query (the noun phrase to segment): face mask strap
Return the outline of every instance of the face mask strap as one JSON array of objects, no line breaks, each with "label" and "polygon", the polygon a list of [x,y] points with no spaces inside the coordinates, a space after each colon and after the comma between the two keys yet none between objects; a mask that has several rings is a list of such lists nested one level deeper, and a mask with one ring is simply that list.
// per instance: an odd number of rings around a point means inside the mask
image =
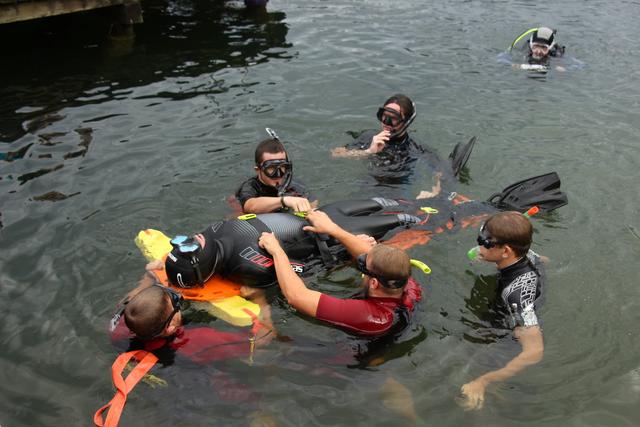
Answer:
[{"label": "face mask strap", "polygon": [[413,112],[411,116],[407,119],[404,120],[404,123],[401,128],[394,132],[390,135],[391,139],[401,135],[406,132],[406,131],[416,117],[417,113],[416,107],[414,102],[412,102],[412,106]]}]

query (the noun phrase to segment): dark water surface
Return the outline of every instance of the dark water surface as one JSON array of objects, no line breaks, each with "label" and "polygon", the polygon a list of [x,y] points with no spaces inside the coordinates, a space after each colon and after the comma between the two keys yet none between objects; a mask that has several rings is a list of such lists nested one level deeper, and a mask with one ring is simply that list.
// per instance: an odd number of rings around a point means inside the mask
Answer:
[{"label": "dark water surface", "polygon": [[[418,116],[412,128],[414,137],[445,156],[455,144],[477,134],[479,141],[469,164],[470,179],[457,190],[480,198],[524,177],[557,170],[571,203],[555,213],[535,219],[535,250],[550,257],[548,294],[542,312],[545,340],[545,361],[489,391],[484,411],[464,413],[453,400],[460,386],[505,361],[496,355],[511,349],[504,341],[490,344],[481,308],[487,293],[479,282],[494,273],[489,265],[469,266],[464,255],[475,239],[475,229],[439,235],[427,245],[413,248],[411,254],[428,262],[434,272],[424,283],[425,297],[414,327],[401,342],[386,351],[387,363],[366,370],[352,368],[354,360],[336,362],[333,357],[351,344],[347,335],[294,314],[279,296],[274,303],[274,318],[281,333],[294,341],[274,343],[249,366],[241,360],[196,367],[181,363],[156,371],[170,386],[156,389],[141,385],[132,393],[120,425],[246,425],[266,413],[280,425],[382,425],[406,423],[381,403],[380,386],[390,374],[410,390],[424,425],[636,426],[640,424],[640,365],[638,263],[640,252],[639,190],[640,66],[636,33],[640,2],[566,1],[557,5],[520,1],[271,1],[267,13],[248,14],[239,2],[144,1],[145,23],[137,27],[135,40],[104,41],[104,24],[95,17],[1,29],[4,62],[0,70],[0,313],[0,422],[3,426],[88,425],[95,410],[113,396],[109,368],[116,354],[105,329],[116,302],[142,275],[144,260],[132,241],[139,230],[150,227],[172,234],[197,230],[230,212],[225,200],[252,171],[253,150],[269,125],[287,141],[299,176],[325,202],[356,196],[366,184],[366,161],[330,158],[329,150],[350,141],[348,133],[375,127],[375,109],[391,94],[402,91],[416,100]],[[579,71],[533,79],[495,60],[519,32],[542,23],[558,28],[561,43],[587,66]],[[348,269],[311,281],[309,285],[347,296],[357,275]],[[399,196],[412,195],[430,186],[429,174],[417,170],[414,181],[397,189]]]}]

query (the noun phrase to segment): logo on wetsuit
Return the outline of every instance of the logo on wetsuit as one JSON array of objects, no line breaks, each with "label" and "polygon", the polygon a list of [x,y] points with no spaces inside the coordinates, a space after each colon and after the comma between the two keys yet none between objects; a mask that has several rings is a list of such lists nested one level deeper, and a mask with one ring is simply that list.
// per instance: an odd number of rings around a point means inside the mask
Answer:
[{"label": "logo on wetsuit", "polygon": [[252,263],[264,268],[268,268],[274,265],[273,259],[272,259],[261,254],[251,247],[247,247],[239,253],[240,257],[244,258]]}]

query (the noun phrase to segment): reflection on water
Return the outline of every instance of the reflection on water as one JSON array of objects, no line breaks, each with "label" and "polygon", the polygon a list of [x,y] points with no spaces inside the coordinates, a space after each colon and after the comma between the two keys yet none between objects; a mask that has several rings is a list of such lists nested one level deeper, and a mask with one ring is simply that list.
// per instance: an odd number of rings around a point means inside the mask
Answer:
[{"label": "reflection on water", "polygon": [[[2,67],[0,73],[3,83],[0,92],[3,103],[0,107],[0,136],[3,142],[12,142],[27,133],[32,133],[49,125],[60,118],[60,109],[123,98],[122,88],[145,85],[175,76],[190,77],[230,67],[243,67],[255,65],[273,59],[287,58],[290,45],[286,40],[288,30],[283,12],[231,7],[224,2],[192,1],[145,1],[145,23],[135,27],[135,38],[125,55],[116,41],[110,39],[100,16],[94,14],[88,17],[66,16],[59,19],[0,28],[2,38],[17,41],[6,46],[5,54],[14,58],[10,67]],[[197,96],[196,92],[182,96]],[[61,64],[54,67],[48,64]]]},{"label": "reflection on water", "polygon": [[[226,68],[249,67],[275,59],[289,59],[288,49],[292,45],[285,40],[288,30],[283,12],[241,7],[224,2],[195,1],[145,1],[145,23],[137,26],[133,37],[109,37],[108,21],[98,13],[64,16],[59,19],[43,20],[0,28],[0,37],[16,41],[4,47],[13,59],[10,67],[0,68],[0,97],[3,101],[0,110],[0,193],[15,193],[17,186],[68,167],[79,167],[78,159],[85,156],[93,140],[93,124],[127,114],[117,113],[85,118],[81,126],[70,129],[64,124],[68,109],[126,101],[132,96],[132,88],[204,75],[212,75]],[[151,108],[161,100],[183,101],[203,95],[225,93],[231,86],[223,79],[211,78],[207,84],[178,84],[179,91],[160,89],[147,95],[138,95],[135,100],[149,99]],[[33,196],[34,201],[57,201],[70,196],[56,188]]]}]

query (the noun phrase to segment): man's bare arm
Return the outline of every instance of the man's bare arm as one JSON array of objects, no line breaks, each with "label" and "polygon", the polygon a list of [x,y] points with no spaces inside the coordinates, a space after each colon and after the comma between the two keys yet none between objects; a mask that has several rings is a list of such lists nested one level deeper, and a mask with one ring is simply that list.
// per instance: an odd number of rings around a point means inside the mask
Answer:
[{"label": "man's bare arm", "polygon": [[544,346],[542,333],[539,326],[532,326],[530,327],[516,327],[514,331],[515,336],[519,341],[522,347],[521,353],[506,364],[503,368],[489,372],[462,386],[461,392],[466,399],[463,405],[465,409],[482,409],[484,402],[484,395],[486,387],[491,383],[496,382],[503,381],[515,375],[527,367],[538,363],[543,359]]}]

